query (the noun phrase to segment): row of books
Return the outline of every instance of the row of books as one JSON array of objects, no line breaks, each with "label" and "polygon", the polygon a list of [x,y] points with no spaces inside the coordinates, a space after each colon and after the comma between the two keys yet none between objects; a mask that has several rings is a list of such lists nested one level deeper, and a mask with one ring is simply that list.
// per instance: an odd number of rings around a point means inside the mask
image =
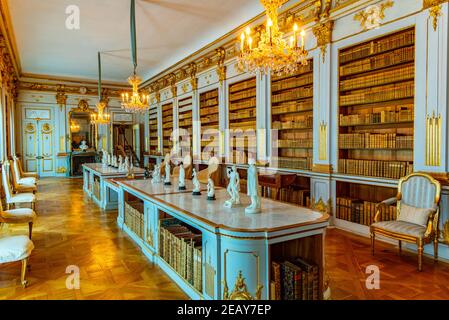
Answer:
[{"label": "row of books", "polygon": [[188,120],[180,121],[179,122],[178,126],[181,128],[187,129],[187,127],[191,128],[192,126],[192,120],[190,119],[186,119]]},{"label": "row of books", "polygon": [[[283,188],[278,191],[279,192],[278,196],[278,200],[284,202],[292,203],[301,206],[307,207],[308,204],[310,200],[310,190],[306,189],[302,189],[296,190],[292,188]],[[275,193],[271,191],[271,197],[274,201],[275,199]],[[264,193],[263,197],[268,197],[268,195]]]},{"label": "row of books", "polygon": [[201,108],[214,106],[218,106],[219,103],[218,98],[213,98],[208,100],[202,101],[200,103]]},{"label": "row of books", "polygon": [[245,80],[241,82],[234,84],[230,85],[229,91],[231,92],[229,93],[234,93],[238,91],[256,87],[256,78],[250,78],[252,79]]},{"label": "row of books", "polygon": [[200,108],[200,116],[204,116],[212,114],[218,114],[219,111],[218,106],[210,107],[204,107]]},{"label": "row of books", "polygon": [[313,97],[313,86],[308,86],[310,87],[300,87],[278,94],[272,95],[272,103],[278,103],[283,102],[287,100],[291,100],[309,98]]},{"label": "row of books", "polygon": [[255,108],[257,103],[257,99],[255,97],[250,99],[237,102],[231,103],[229,107],[230,111],[237,111],[242,109],[251,108]]},{"label": "row of books", "polygon": [[376,54],[395,49],[400,47],[414,45],[415,41],[415,33],[414,29],[412,30],[408,30],[376,40],[371,41],[346,50],[340,53],[340,62],[345,63],[353,60],[362,58],[371,55]]},{"label": "row of books", "polygon": [[398,135],[395,133],[380,134],[364,133],[357,133],[353,134],[339,134],[339,148],[346,149],[356,148],[379,149],[413,149],[414,137],[409,135]]},{"label": "row of books", "polygon": [[245,91],[240,91],[235,93],[231,93],[229,98],[230,102],[234,102],[239,100],[246,99],[254,97],[256,97],[256,90],[255,88],[253,89],[249,89]]},{"label": "row of books", "polygon": [[340,76],[346,76],[358,73],[362,73],[371,71],[382,68],[385,68],[397,65],[414,61],[415,57],[415,47],[406,47],[389,52],[379,56],[376,56],[356,61],[340,67]]},{"label": "row of books", "polygon": [[361,104],[373,103],[391,100],[410,98],[414,97],[414,93],[415,89],[414,81],[410,81],[408,82],[392,84],[378,87],[369,88],[361,90],[354,91],[346,95],[340,95],[340,106],[347,106]]},{"label": "row of books", "polygon": [[218,97],[218,89],[214,89],[214,90],[202,93],[200,96],[200,100],[201,102]]},{"label": "row of books", "polygon": [[[377,203],[363,201],[356,199],[341,197],[337,197],[337,206],[336,217],[339,219],[348,221],[364,225],[369,226],[375,222],[374,220],[377,212]],[[397,219],[397,206],[384,206],[379,206],[379,217],[381,221],[391,221]]]},{"label": "row of books", "polygon": [[313,84],[313,73],[308,74],[292,78],[289,78],[285,80],[272,83],[271,88],[272,92],[282,90],[290,89],[301,86],[309,85]]},{"label": "row of books", "polygon": [[395,179],[399,179],[412,173],[413,171],[413,163],[406,161],[393,161],[371,160],[342,159],[341,159],[339,159],[338,164],[338,169],[339,173],[368,176],[388,178]]},{"label": "row of books", "polygon": [[206,116],[201,117],[201,124],[207,124],[217,122],[219,121],[219,114],[217,113],[215,114],[213,114]]},{"label": "row of books", "polygon": [[289,169],[310,170],[312,167],[312,161],[313,163],[312,157],[305,158],[281,157],[276,158],[278,159],[273,159],[273,166],[277,161],[277,167],[280,168]]},{"label": "row of books", "polygon": [[229,118],[230,120],[234,120],[250,118],[256,117],[256,109],[254,108],[252,109],[247,109],[237,112],[230,112],[229,114]]},{"label": "row of books", "polygon": [[369,86],[374,86],[381,85],[394,82],[402,81],[414,79],[415,74],[415,70],[414,65],[408,65],[398,68],[391,69],[387,71],[377,72],[373,74],[364,75],[346,80],[340,81],[340,90],[352,90]]},{"label": "row of books", "polygon": [[185,112],[180,112],[178,118],[178,119],[182,120],[185,119],[192,119],[192,113],[190,110]]},{"label": "row of books", "polygon": [[[132,204],[125,202],[124,218],[124,222],[127,227],[135,234],[141,239],[143,240],[145,236],[144,231],[145,233],[144,222],[143,205],[140,203],[134,203]],[[140,210],[137,209],[133,207],[140,207]]]},{"label": "row of books", "polygon": [[280,148],[276,150],[273,150],[273,153],[277,151],[277,155],[281,158],[307,158],[312,157],[313,153],[313,152],[312,148]]},{"label": "row of books", "polygon": [[163,260],[169,264],[176,272],[196,289],[202,293],[202,235],[193,231],[178,220],[173,218],[160,219],[160,226],[159,253]]},{"label": "row of books", "polygon": [[413,105],[410,108],[406,107],[399,111],[384,111],[371,113],[359,114],[344,115],[340,114],[340,126],[357,125],[363,125],[376,124],[389,123],[408,122],[414,120],[414,116]]},{"label": "row of books", "polygon": [[276,106],[273,106],[271,111],[272,115],[278,115],[287,113],[300,112],[309,111],[313,111],[313,100],[311,99],[307,101],[293,101],[285,102]]},{"label": "row of books", "polygon": [[270,284],[270,296],[271,300],[320,300],[320,292],[319,269],[317,265],[300,258],[298,258],[280,262],[272,261],[272,280]]},{"label": "row of books", "polygon": [[277,140],[277,148],[312,148],[313,146],[313,138],[302,138],[304,139],[296,140]]},{"label": "row of books", "polygon": [[272,129],[278,129],[276,130],[285,129],[312,129],[313,127],[313,118],[314,117],[311,116],[307,117],[301,121],[273,121],[272,125]]},{"label": "row of books", "polygon": [[237,129],[245,131],[249,130],[253,130],[255,132],[256,127],[256,123],[255,119],[251,121],[236,122],[238,121],[236,121],[230,122],[230,129],[232,129],[237,130]]}]

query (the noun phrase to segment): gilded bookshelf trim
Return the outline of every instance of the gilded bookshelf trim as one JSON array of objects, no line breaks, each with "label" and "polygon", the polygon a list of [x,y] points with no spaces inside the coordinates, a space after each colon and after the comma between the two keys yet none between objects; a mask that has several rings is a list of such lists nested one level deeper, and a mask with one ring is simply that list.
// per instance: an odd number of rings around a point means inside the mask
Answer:
[{"label": "gilded bookshelf trim", "polygon": [[354,15],[354,20],[359,21],[360,25],[364,30],[368,30],[379,27],[381,23],[385,17],[385,10],[394,6],[394,2],[390,0],[386,1],[386,2],[376,5],[369,6],[363,10],[359,12]]},{"label": "gilded bookshelf trim", "polygon": [[437,29],[438,23],[438,18],[441,16],[442,4],[445,3],[449,2],[449,0],[424,0],[423,3],[423,10],[428,9],[429,9],[429,14],[432,19],[432,23],[434,31],[438,30]]},{"label": "gilded bookshelf trim", "polygon": [[324,121],[320,124],[319,139],[319,160],[327,160],[327,135],[328,125]]},{"label": "gilded bookshelf trim", "polygon": [[426,124],[426,166],[440,166],[441,162],[441,131],[442,121],[441,114],[437,115],[433,114],[431,115],[427,115]]}]

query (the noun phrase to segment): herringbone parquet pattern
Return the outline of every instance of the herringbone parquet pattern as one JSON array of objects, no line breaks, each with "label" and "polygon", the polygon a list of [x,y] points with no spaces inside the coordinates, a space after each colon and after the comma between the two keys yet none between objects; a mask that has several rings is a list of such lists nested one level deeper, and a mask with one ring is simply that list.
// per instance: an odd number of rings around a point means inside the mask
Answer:
[{"label": "herringbone parquet pattern", "polygon": [[[187,298],[177,286],[157,267],[151,264],[127,236],[116,227],[116,212],[103,212],[90,200],[84,196],[81,179],[44,179],[40,181],[37,207],[38,217],[33,235],[35,248],[30,259],[31,269],[28,273],[29,287],[23,290],[20,284],[20,263],[15,263],[0,265],[0,299],[183,299]],[[399,256],[395,247],[387,244],[378,244],[376,257],[371,257],[369,240],[338,230],[332,229],[328,231],[326,242],[326,255],[328,270],[331,280],[332,298],[336,300],[345,299],[449,299],[449,266],[443,263],[434,264],[431,259],[424,259],[424,272],[418,273],[416,266],[416,256],[408,253]],[[365,284],[365,270],[367,265],[378,265],[381,271],[380,290],[367,290]],[[66,289],[66,267],[74,264],[80,268],[80,290],[70,290]],[[27,227],[14,227],[8,226],[0,230],[2,234],[27,234]]]}]

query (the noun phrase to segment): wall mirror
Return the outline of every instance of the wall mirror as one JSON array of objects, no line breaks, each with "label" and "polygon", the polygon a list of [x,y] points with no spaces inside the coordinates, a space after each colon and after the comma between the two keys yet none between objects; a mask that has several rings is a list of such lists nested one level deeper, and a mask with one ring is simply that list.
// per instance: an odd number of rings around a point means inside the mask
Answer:
[{"label": "wall mirror", "polygon": [[97,134],[97,130],[95,125],[91,124],[91,114],[95,111],[92,109],[90,109],[88,104],[86,100],[80,100],[77,108],[70,111],[68,118],[68,125],[69,139],[72,152],[79,152],[96,151]]}]

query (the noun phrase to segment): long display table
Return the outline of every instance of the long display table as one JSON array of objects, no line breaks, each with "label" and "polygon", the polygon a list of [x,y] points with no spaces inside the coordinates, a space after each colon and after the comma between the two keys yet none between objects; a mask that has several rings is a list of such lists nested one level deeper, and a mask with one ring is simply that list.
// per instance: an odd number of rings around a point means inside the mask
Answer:
[{"label": "long display table", "polygon": [[262,213],[253,215],[244,213],[244,209],[250,202],[246,195],[241,195],[243,206],[229,209],[222,205],[229,198],[225,189],[216,189],[216,201],[208,201],[206,191],[200,196],[193,196],[191,183],[187,183],[187,190],[179,192],[176,180],[171,187],[140,180],[116,181],[119,186],[119,205],[118,224],[141,248],[144,254],[153,262],[161,267],[183,290],[191,299],[269,299],[275,296],[275,288],[271,271],[273,261],[280,264],[287,260],[304,259],[318,267],[316,297],[323,298],[324,252],[324,237],[330,216],[309,209],[262,198]]},{"label": "long display table", "polygon": [[[109,187],[110,185],[106,183],[106,180],[112,178],[123,178],[129,175],[125,172],[122,172],[115,168],[109,167],[99,163],[83,164],[83,188],[85,193],[97,203],[102,209],[106,209],[108,210],[117,208],[118,201],[118,196],[114,189]],[[141,168],[134,168],[133,170],[135,177],[144,177],[145,170]]]}]

